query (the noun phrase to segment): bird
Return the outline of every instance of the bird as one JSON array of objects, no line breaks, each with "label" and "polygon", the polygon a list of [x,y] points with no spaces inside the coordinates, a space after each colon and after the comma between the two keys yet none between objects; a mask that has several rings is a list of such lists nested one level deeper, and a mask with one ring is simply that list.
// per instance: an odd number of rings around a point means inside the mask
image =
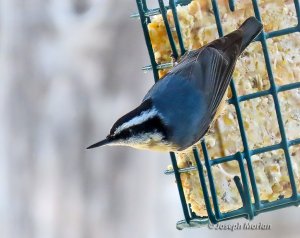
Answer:
[{"label": "bird", "polygon": [[220,105],[230,83],[237,59],[245,49],[260,33],[263,27],[261,23],[254,17],[248,17],[241,25],[238,29],[195,50],[189,50],[180,58],[175,66],[163,77],[152,86],[143,99],[140,105],[133,110],[123,116],[115,122],[106,138],[88,147],[88,149],[106,145],[129,146],[138,149],[142,149],[166,152],[179,152],[190,148],[202,139],[209,129],[211,124],[219,113],[218,112]]}]

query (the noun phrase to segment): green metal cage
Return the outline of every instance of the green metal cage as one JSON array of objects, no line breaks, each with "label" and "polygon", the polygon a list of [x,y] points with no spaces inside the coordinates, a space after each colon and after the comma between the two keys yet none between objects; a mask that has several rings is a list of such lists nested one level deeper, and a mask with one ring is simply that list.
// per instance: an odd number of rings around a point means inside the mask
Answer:
[{"label": "green metal cage", "polygon": [[[209,222],[215,224],[221,221],[243,217],[250,220],[255,216],[261,213],[289,206],[299,206],[300,202],[300,195],[297,191],[293,168],[289,151],[289,147],[300,144],[300,137],[293,140],[288,140],[286,134],[282,117],[278,96],[279,92],[300,88],[300,82],[293,83],[279,86],[275,84],[267,43],[267,39],[297,32],[300,32],[300,6],[298,0],[294,0],[295,9],[298,20],[298,24],[294,27],[268,32],[263,31],[255,40],[261,43],[270,85],[269,89],[245,95],[238,96],[235,85],[232,79],[230,85],[232,93],[232,97],[228,102],[234,106],[240,131],[244,151],[238,152],[236,154],[211,160],[209,157],[205,142],[201,141],[204,158],[204,164],[201,162],[198,150],[193,148],[193,152],[197,166],[193,166],[182,169],[178,168],[176,157],[174,153],[170,152],[173,170],[168,170],[164,173],[175,175],[184,215],[184,220],[177,222],[177,228],[182,229],[186,227],[201,227],[208,224]],[[280,143],[273,145],[251,150],[249,147],[239,104],[244,101],[260,97],[270,95],[273,97],[280,134],[282,139]],[[151,21],[151,17],[158,14],[162,15],[172,52],[175,59],[180,55],[184,54],[185,50],[181,34],[179,21],[177,16],[176,5],[188,5],[192,0],[169,0],[169,4],[167,7],[163,0],[158,0],[158,8],[149,9],[147,5],[147,0],[136,0],[138,9],[138,13],[131,16],[140,18],[151,63],[151,65],[142,68],[146,70],[152,69],[155,81],[159,80],[158,70],[171,67],[173,63],[159,64],[156,63],[147,25]],[[282,149],[284,153],[292,192],[292,196],[288,198],[281,198],[275,201],[270,202],[261,200],[259,194],[252,165],[251,156],[262,153]],[[221,212],[218,202],[214,179],[212,172],[212,166],[231,161],[238,161],[241,178],[237,176],[234,179],[243,204],[241,208],[226,213]],[[207,211],[208,217],[201,217],[192,212],[185,198],[180,176],[180,173],[195,170],[199,173],[200,182]],[[219,36],[223,36],[223,32],[217,0],[211,0],[213,10],[216,24]],[[171,9],[174,18],[175,30],[177,34],[180,51],[179,54],[174,41],[171,28],[166,15],[168,9]],[[253,7],[256,18],[262,22],[258,1],[252,0]],[[229,7],[231,11],[235,10],[234,0],[228,0]],[[205,182],[204,165],[206,168],[209,186]],[[248,171],[245,170],[244,161],[247,165]],[[253,194],[254,202],[250,201]],[[210,201],[209,193],[212,196]],[[252,191],[252,195],[250,187],[251,185]]]}]

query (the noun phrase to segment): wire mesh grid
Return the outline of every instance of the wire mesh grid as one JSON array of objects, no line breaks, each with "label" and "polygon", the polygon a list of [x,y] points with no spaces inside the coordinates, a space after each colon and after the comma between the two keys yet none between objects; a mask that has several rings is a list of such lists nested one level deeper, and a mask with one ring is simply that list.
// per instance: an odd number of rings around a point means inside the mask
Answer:
[{"label": "wire mesh grid", "polygon": [[[234,81],[232,79],[230,84],[232,96],[227,102],[235,107],[237,118],[244,150],[233,155],[218,158],[210,160],[204,139],[201,143],[204,159],[204,166],[201,161],[198,150],[194,147],[193,152],[196,162],[196,166],[179,169],[177,163],[176,156],[172,151],[170,154],[173,170],[167,170],[165,174],[174,174],[175,176],[183,210],[184,220],[177,222],[177,228],[182,229],[186,227],[200,227],[210,222],[215,224],[221,221],[242,217],[251,220],[255,216],[261,213],[289,206],[299,206],[300,202],[300,195],[297,190],[290,153],[289,152],[289,147],[300,144],[300,138],[288,140],[284,126],[278,96],[279,92],[300,88],[300,82],[298,82],[282,85],[276,85],[274,78],[269,54],[268,50],[267,39],[297,32],[300,32],[300,6],[298,0],[294,0],[295,8],[298,22],[296,26],[270,32],[263,31],[255,40],[261,43],[270,85],[269,89],[245,95],[238,96]],[[248,143],[240,107],[240,103],[244,101],[260,97],[271,95],[273,99],[280,133],[282,138],[281,142],[277,144],[254,149],[250,149]],[[270,202],[261,200],[258,190],[252,163],[251,156],[262,153],[272,151],[282,149],[284,152],[292,193],[291,197],[287,198],[283,198]],[[176,5],[188,5],[192,0],[169,0],[169,4],[167,7],[163,0],[158,0],[159,8],[149,9],[147,5],[147,0],[136,0],[139,13],[131,16],[140,18],[151,62],[151,65],[144,67],[143,69],[152,69],[155,81],[159,79],[158,71],[172,66],[172,63],[158,64],[155,60],[154,52],[151,44],[150,37],[147,25],[151,22],[151,16],[161,14],[164,22],[172,53],[176,60],[179,56],[172,33],[175,30],[178,38],[179,47],[181,56],[185,53],[185,49],[180,29],[180,25],[177,14]],[[218,203],[216,188],[212,171],[212,166],[224,163],[234,161],[238,162],[241,178],[235,175],[234,180],[241,198],[243,205],[240,209],[222,213]],[[180,173],[184,173],[193,170],[198,170],[199,177],[208,216],[206,217],[201,217],[192,212],[185,198],[180,176]],[[217,0],[211,0],[212,6],[219,37],[223,36],[223,32]],[[262,21],[258,1],[252,0],[253,9],[256,17],[259,21]],[[172,11],[175,29],[172,29],[171,28],[167,18],[167,12],[168,8]],[[229,7],[231,11],[235,10],[234,0],[228,0]],[[209,185],[206,184],[204,170],[206,168]],[[245,170],[244,161],[247,165],[248,171]],[[251,195],[253,196],[254,202],[251,201]]]}]

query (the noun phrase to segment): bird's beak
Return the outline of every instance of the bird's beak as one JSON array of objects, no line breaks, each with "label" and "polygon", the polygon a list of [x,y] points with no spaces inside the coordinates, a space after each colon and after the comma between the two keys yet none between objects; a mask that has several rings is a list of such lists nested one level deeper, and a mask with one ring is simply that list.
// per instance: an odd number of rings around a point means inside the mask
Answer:
[{"label": "bird's beak", "polygon": [[97,147],[103,146],[108,144],[112,141],[111,140],[108,136],[107,138],[90,146],[85,149],[91,149]]}]

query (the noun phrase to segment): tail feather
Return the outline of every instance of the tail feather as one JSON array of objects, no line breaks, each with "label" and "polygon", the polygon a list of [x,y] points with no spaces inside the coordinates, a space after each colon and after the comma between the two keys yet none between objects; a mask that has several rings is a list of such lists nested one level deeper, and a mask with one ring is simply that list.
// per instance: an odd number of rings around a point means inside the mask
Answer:
[{"label": "tail feather", "polygon": [[228,34],[223,37],[216,40],[211,43],[207,46],[215,48],[221,51],[223,55],[228,57],[231,58],[236,59],[245,49],[255,38],[261,31],[263,27],[263,25],[254,17],[249,17],[249,18],[245,20],[241,26],[236,30]]},{"label": "tail feather", "polygon": [[250,44],[261,31],[263,27],[263,25],[254,17],[249,17],[239,28],[243,33],[241,48],[241,50],[240,52],[244,51],[246,47]]}]

